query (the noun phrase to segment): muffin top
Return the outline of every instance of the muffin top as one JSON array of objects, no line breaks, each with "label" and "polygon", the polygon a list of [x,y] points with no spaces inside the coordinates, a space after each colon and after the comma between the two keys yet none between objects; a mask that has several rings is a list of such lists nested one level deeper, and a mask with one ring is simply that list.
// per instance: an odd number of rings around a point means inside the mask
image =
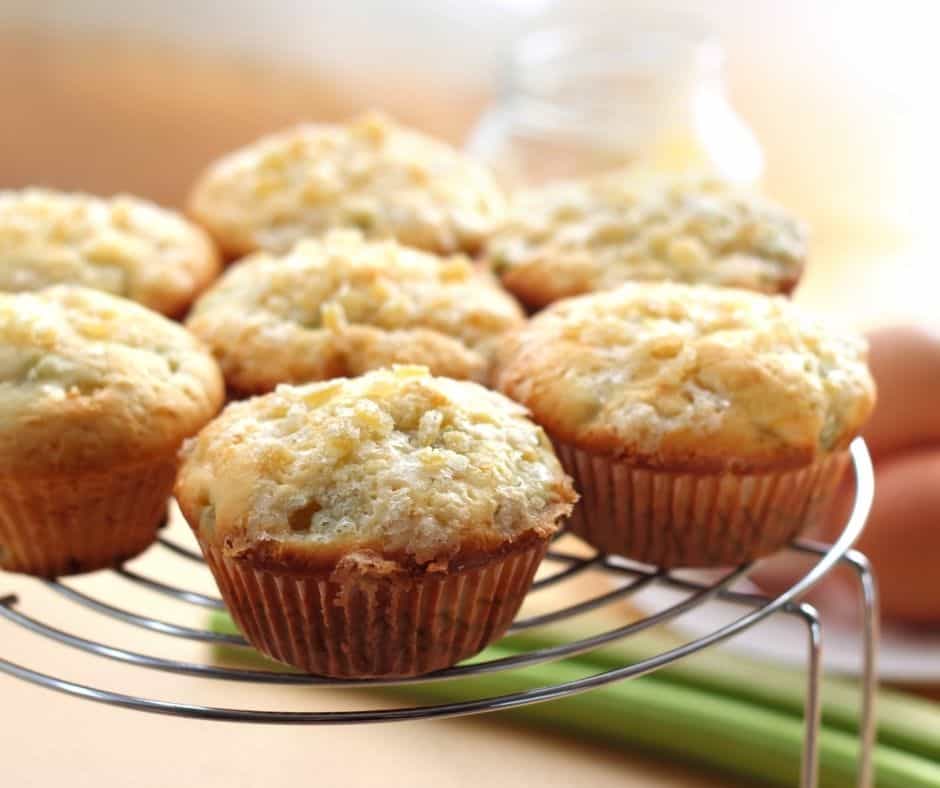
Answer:
[{"label": "muffin top", "polygon": [[495,377],[499,388],[531,409],[536,420],[557,437],[587,451],[621,457],[642,466],[706,472],[728,470],[745,472],[803,466],[823,454],[845,447],[871,414],[875,388],[866,364],[867,346],[861,337],[829,330],[785,298],[734,289],[664,283],[628,283],[617,290],[562,301],[545,310],[506,343]]},{"label": "muffin top", "polygon": [[806,235],[801,225],[779,208],[754,195],[711,178],[634,176],[618,172],[581,181],[564,182],[517,193],[511,200],[508,219],[488,243],[487,255],[506,286],[531,307],[541,307],[561,298],[613,288],[628,281],[674,281],[738,287],[767,293],[790,292],[800,277],[806,254]]},{"label": "muffin top", "polygon": [[224,386],[216,363],[198,341],[177,324],[134,303],[94,290],[71,286],[56,286],[37,293],[0,294],[0,476],[15,474],[50,475],[60,472],[112,467],[116,463],[134,463],[175,449],[183,439],[199,430],[221,406]]},{"label": "muffin top", "polygon": [[495,223],[503,218],[504,200],[492,177],[480,166],[439,141],[401,127],[377,115],[367,115],[344,125],[307,124],[264,138],[213,163],[194,188],[190,200],[190,213],[209,230],[230,257],[258,250],[285,252],[300,238],[318,236],[333,228],[357,228],[371,238],[394,238],[404,244],[439,253],[476,252]]},{"label": "muffin top", "polygon": [[129,195],[107,199],[86,195],[33,188],[20,191],[0,191],[0,291],[32,291],[57,284],[81,285],[128,298],[169,316],[178,316],[220,271],[220,261],[207,234],[175,213]]},{"label": "muffin top", "polygon": [[355,231],[334,231],[323,240],[302,241],[283,258],[261,253],[233,266],[197,303],[186,325],[207,343],[220,361],[229,387],[240,393],[264,393],[282,382],[299,383],[357,374],[394,363],[426,364],[434,374],[485,381],[497,341],[508,330],[525,322],[520,307],[489,273],[460,256],[443,260],[433,255],[404,247],[393,241],[366,241]]},{"label": "muffin top", "polygon": [[523,407],[474,383],[430,376],[426,368],[399,366],[358,377],[298,386],[281,385],[271,394],[230,405],[188,445],[176,490],[182,510],[201,538],[219,547],[227,556],[281,568],[330,569],[345,561],[383,571],[411,568],[457,568],[535,537],[543,538],[554,531],[557,518],[569,512],[576,497],[542,430],[526,418]]}]

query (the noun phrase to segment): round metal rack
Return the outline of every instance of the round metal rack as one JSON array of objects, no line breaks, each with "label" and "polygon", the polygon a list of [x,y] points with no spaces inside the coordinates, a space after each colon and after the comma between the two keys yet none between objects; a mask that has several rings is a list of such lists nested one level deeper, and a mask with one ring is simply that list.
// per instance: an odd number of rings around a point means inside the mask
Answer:
[{"label": "round metal rack", "polygon": [[[753,569],[752,563],[724,571],[715,581],[706,583],[613,556],[596,554],[588,557],[557,548],[550,550],[544,566],[549,570],[536,580],[531,593],[562,584],[588,572],[600,572],[618,581],[616,587],[579,602],[515,621],[509,633],[549,624],[596,610],[657,584],[682,592],[681,600],[646,617],[568,642],[505,657],[464,664],[428,676],[391,680],[340,680],[258,668],[230,668],[214,664],[180,661],[107,645],[97,640],[66,632],[23,611],[17,595],[0,596],[0,618],[57,643],[98,657],[146,669],[215,680],[326,687],[383,686],[446,681],[577,656],[672,620],[701,606],[720,600],[742,606],[742,615],[706,635],[636,662],[564,683],[502,695],[433,705],[358,711],[279,711],[198,705],[145,698],[76,683],[0,658],[0,672],[49,689],[96,702],[147,712],[216,721],[303,725],[369,723],[461,716],[531,704],[580,693],[609,683],[642,676],[735,636],[773,615],[791,616],[805,624],[807,640],[806,695],[804,709],[805,733],[800,785],[811,788],[817,785],[821,700],[820,696],[822,627],[816,609],[801,600],[807,592],[838,564],[852,568],[857,578],[863,625],[861,636],[863,667],[860,685],[858,786],[871,786],[875,722],[878,626],[876,586],[866,558],[851,548],[864,527],[874,494],[872,466],[865,444],[858,438],[850,448],[857,490],[854,507],[839,538],[831,545],[798,540],[787,549],[805,555],[812,565],[802,577],[780,595],[769,597],[734,589]],[[171,637],[224,646],[247,647],[241,636],[176,624],[126,609],[60,581],[41,581],[62,599],[129,625]],[[209,610],[224,610],[221,600],[121,566],[113,570],[124,579],[154,593]],[[184,562],[203,562],[200,554],[164,536],[152,550],[168,551]]]}]

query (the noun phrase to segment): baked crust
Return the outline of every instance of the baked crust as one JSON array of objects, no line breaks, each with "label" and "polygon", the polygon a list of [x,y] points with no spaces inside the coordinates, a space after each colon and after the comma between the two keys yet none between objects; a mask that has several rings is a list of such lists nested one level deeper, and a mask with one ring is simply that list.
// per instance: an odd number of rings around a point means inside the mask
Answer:
[{"label": "baked crust", "polygon": [[585,180],[559,183],[516,193],[510,201],[508,218],[487,243],[486,256],[507,287],[529,307],[537,309],[562,298],[615,288],[627,281],[674,281],[736,287],[772,294],[792,292],[802,274],[806,256],[806,234],[802,225],[776,206],[757,195],[710,178],[636,176],[622,171]]},{"label": "baked crust", "polygon": [[182,440],[202,428],[221,406],[225,388],[217,365],[202,344],[177,324],[135,303],[87,288],[58,285],[38,293],[0,294],[0,476],[48,478],[136,463],[174,453]]},{"label": "baked crust", "polygon": [[301,241],[284,257],[259,253],[232,267],[195,305],[186,326],[207,343],[221,365],[230,390],[237,395],[267,393],[280,383],[301,383],[351,375],[398,363],[422,364],[438,375],[486,382],[499,337],[525,321],[521,308],[488,272],[463,257],[444,259],[390,242],[370,242],[354,231],[333,231],[321,241]]},{"label": "baked crust", "polygon": [[432,377],[422,368],[398,367],[358,377],[302,386],[280,386],[274,393],[231,405],[188,446],[175,491],[182,511],[202,543],[214,545],[228,558],[275,571],[307,574],[355,567],[377,573],[411,574],[473,567],[492,556],[550,536],[577,498],[541,428],[530,422],[519,405],[474,383]]},{"label": "baked crust", "polygon": [[[513,554],[529,550],[536,544],[550,539],[558,530],[560,521],[571,512],[571,503],[552,504],[532,520],[531,527],[508,539],[491,535],[465,538],[457,547],[434,558],[417,559],[414,553],[404,549],[391,550],[380,540],[360,540],[354,545],[319,545],[314,549],[307,549],[299,543],[263,537],[251,538],[235,523],[221,523],[221,529],[232,534],[242,532],[242,536],[233,535],[222,540],[221,551],[227,558],[254,568],[275,572],[281,575],[342,582],[343,577],[401,579],[414,579],[448,573],[469,572],[487,564]],[[178,498],[180,508],[188,522],[199,522],[201,510],[198,505],[186,504]],[[556,489],[559,498],[570,495],[570,486],[559,484]]]},{"label": "baked crust", "polygon": [[397,125],[380,115],[368,114],[343,125],[305,124],[263,138],[214,162],[195,184],[189,199],[189,213],[208,230],[231,259],[259,250],[284,253],[303,237],[317,237],[335,228],[358,229],[373,239],[393,238],[406,245],[438,253],[477,252],[506,209],[504,198],[492,177],[484,169],[445,144]]},{"label": "baked crust", "polygon": [[861,337],[828,329],[788,300],[736,289],[663,283],[633,283],[615,290],[561,301],[541,313],[503,343],[494,377],[498,389],[525,405],[551,436],[585,451],[622,460],[635,467],[705,473],[728,471],[753,472],[799,467],[846,447],[868,418],[874,404],[874,384],[866,365],[867,346]]},{"label": "baked crust", "polygon": [[20,191],[0,191],[0,291],[35,291],[56,284],[80,285],[128,298],[166,315],[179,317],[218,274],[222,265],[208,234],[179,215],[142,199],[123,195],[107,199],[84,194],[33,188]]}]

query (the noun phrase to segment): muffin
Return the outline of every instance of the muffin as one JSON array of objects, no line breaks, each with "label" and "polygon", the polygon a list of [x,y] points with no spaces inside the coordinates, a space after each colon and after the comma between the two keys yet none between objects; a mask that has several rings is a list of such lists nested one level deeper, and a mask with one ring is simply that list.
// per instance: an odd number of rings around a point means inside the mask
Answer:
[{"label": "muffin", "polygon": [[122,296],[168,316],[180,317],[199,293],[220,273],[220,260],[207,234],[175,213],[129,195],[105,199],[88,195],[33,188],[20,191],[0,191],[0,292],[34,291],[56,284],[80,285]]},{"label": "muffin", "polygon": [[866,345],[860,337],[827,329],[785,298],[734,289],[664,283],[629,283],[616,290],[561,301],[542,312],[507,342],[498,359],[495,380],[500,389],[527,407],[548,433],[583,499],[571,519],[571,530],[599,549],[663,567],[732,565],[752,560],[778,549],[822,516],[848,463],[847,448],[873,410],[874,385],[866,365]]},{"label": "muffin", "polygon": [[177,454],[182,441],[202,428],[221,406],[224,385],[216,363],[198,341],[177,324],[130,301],[85,288],[58,285],[38,293],[0,294],[0,565],[2,569],[47,577],[94,570],[121,562],[144,550],[153,540],[166,511],[178,463]]},{"label": "muffin", "polygon": [[372,239],[395,239],[404,244],[437,253],[476,252],[505,210],[504,198],[488,172],[447,145],[397,125],[379,115],[370,114],[343,125],[309,124],[271,135],[225,157],[211,165],[193,189],[189,203],[190,214],[207,228],[227,255],[233,258],[258,250],[283,253],[304,237],[318,237],[330,229],[358,229]]},{"label": "muffin", "polygon": [[358,377],[298,386],[281,385],[271,394],[230,405],[188,445],[175,491],[182,511],[192,527],[234,620],[251,643],[267,655],[311,673],[337,677],[390,677],[415,675],[442,669],[477,652],[508,629],[561,518],[569,512],[576,497],[542,430],[527,419],[523,407],[474,383],[431,377],[425,368],[399,366]]},{"label": "muffin", "polygon": [[789,293],[796,286],[804,266],[807,242],[803,227],[781,209],[758,196],[712,178],[681,176],[636,176],[618,172],[581,181],[563,182],[516,193],[511,200],[507,219],[487,245],[487,256],[506,287],[532,309],[539,309],[561,298],[612,289],[629,281],[669,281],[737,287],[770,294]]},{"label": "muffin", "polygon": [[395,363],[422,364],[438,375],[486,382],[493,353],[503,333],[525,322],[521,308],[487,271],[473,265],[464,257],[441,258],[389,242],[367,241],[356,231],[334,231],[321,240],[300,241],[290,253],[282,256],[260,253],[234,266],[196,303],[186,326],[206,342],[220,362],[232,395],[271,392],[279,382],[300,383],[358,374]]}]

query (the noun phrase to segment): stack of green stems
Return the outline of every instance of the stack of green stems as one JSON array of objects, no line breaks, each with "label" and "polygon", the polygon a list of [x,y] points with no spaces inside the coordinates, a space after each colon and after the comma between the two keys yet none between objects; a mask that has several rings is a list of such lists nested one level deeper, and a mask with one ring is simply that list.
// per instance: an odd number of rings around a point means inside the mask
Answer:
[{"label": "stack of green stems", "polygon": [[[641,677],[609,684],[584,693],[495,712],[492,718],[506,722],[515,721],[623,749],[643,749],[673,759],[704,766],[760,784],[791,786],[798,785],[804,744],[806,674],[780,665],[748,659],[719,648],[699,653]],[[672,635],[646,632],[623,639],[577,657],[459,679],[411,683],[381,688],[381,692],[423,703],[450,703],[496,696],[565,683],[635,663],[680,644]],[[940,706],[904,692],[880,690],[878,701],[878,740],[873,759],[876,788],[940,788]],[[821,788],[846,788],[855,784],[858,769],[860,691],[856,681],[827,677],[822,684],[822,723],[819,740]],[[506,658],[571,642],[589,633],[568,625],[544,627],[504,638],[469,662]],[[265,660],[249,648],[220,646],[215,651],[223,661]],[[237,632],[228,614],[216,613],[211,620],[214,631]]]}]

